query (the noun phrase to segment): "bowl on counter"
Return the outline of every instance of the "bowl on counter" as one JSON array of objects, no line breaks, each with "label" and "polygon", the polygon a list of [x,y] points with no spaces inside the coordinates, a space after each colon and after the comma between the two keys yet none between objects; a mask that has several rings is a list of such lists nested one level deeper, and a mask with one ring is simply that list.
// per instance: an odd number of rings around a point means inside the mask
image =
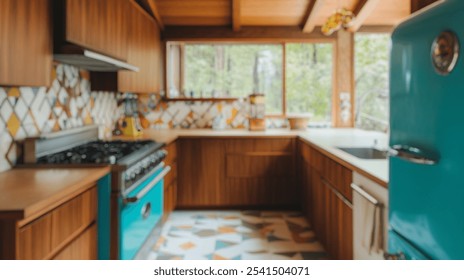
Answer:
[{"label": "bowl on counter", "polygon": [[287,118],[289,125],[290,129],[295,130],[304,130],[307,128],[310,117],[309,115],[288,115]]}]

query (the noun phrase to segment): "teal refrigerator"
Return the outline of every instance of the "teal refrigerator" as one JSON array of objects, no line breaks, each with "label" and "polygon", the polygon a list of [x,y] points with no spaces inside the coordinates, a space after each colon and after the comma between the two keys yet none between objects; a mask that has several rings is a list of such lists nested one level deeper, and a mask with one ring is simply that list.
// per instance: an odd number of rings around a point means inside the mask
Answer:
[{"label": "teal refrigerator", "polygon": [[440,1],[418,13],[399,25],[392,34],[391,65],[390,70],[391,120],[390,140],[389,227],[387,259],[464,259],[464,64],[462,51],[464,40],[464,1],[459,0]]}]

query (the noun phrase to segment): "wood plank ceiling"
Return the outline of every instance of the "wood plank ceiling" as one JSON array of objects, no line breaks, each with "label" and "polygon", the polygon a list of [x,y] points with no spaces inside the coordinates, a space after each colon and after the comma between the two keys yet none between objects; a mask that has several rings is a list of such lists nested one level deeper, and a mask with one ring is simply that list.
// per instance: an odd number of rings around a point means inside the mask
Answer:
[{"label": "wood plank ceiling", "polygon": [[344,7],[353,11],[359,16],[358,22],[352,31],[356,31],[361,25],[376,26],[391,26],[395,25],[411,14],[411,1],[402,0],[284,0],[149,0],[151,8],[157,9],[159,20],[163,26],[230,26],[236,31],[245,26],[299,26],[306,32],[311,32],[315,26],[322,26],[326,20],[337,8]]}]

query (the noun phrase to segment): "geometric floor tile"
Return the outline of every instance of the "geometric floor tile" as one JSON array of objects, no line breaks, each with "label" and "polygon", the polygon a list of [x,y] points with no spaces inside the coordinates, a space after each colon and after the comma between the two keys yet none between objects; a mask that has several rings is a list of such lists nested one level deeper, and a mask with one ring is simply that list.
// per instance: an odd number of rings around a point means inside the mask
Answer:
[{"label": "geometric floor tile", "polygon": [[298,212],[282,211],[174,211],[158,232],[153,234],[161,236],[156,243],[146,250],[144,255],[139,255],[137,259],[180,260],[308,260],[328,259],[328,256],[319,242],[315,239],[315,235],[310,226],[302,214]]}]

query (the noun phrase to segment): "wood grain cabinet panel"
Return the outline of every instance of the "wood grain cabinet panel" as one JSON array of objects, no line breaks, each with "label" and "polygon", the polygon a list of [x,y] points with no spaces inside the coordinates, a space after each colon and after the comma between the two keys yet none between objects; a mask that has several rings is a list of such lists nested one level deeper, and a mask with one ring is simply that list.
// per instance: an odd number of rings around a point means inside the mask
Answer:
[{"label": "wood grain cabinet panel", "polygon": [[128,42],[130,29],[128,28],[129,16],[128,10],[132,8],[128,0],[53,0],[56,1],[66,1],[66,39],[67,41],[90,49],[103,54],[119,59],[124,60],[128,60]]},{"label": "wood grain cabinet panel", "polygon": [[125,12],[129,14],[129,19],[128,56],[128,62],[140,68],[139,72],[122,71],[118,72],[118,90],[124,92],[149,93],[158,92],[160,88],[161,74],[161,46],[159,29],[155,21],[146,14],[138,9],[134,5],[130,5],[129,9]]},{"label": "wood grain cabinet panel", "polygon": [[96,188],[93,188],[88,191],[57,208],[51,213],[52,221],[52,248],[54,249],[59,247],[68,242],[94,221],[96,220],[96,199],[97,197]]},{"label": "wood grain cabinet panel", "polygon": [[167,156],[164,161],[167,165],[171,166],[171,170],[165,178],[164,187],[164,213],[163,217],[165,221],[171,212],[176,208],[177,202],[177,179],[178,175],[177,166],[178,166],[177,159],[177,140],[164,147],[167,152]]},{"label": "wood grain cabinet panel", "polygon": [[178,172],[178,191],[177,202],[179,207],[184,208],[213,207],[224,206],[224,201],[223,191],[225,172],[225,164],[224,141],[220,139],[215,139],[203,138],[201,139],[180,139],[179,145]]},{"label": "wood grain cabinet panel", "polygon": [[15,86],[47,86],[51,84],[52,56],[52,29],[50,17],[49,0],[2,0],[0,3],[0,85]]},{"label": "wood grain cabinet panel", "polygon": [[27,260],[38,260],[45,259],[52,252],[51,237],[51,228],[52,218],[50,214],[48,214],[23,227],[19,229],[18,240],[18,259]]},{"label": "wood grain cabinet panel", "polygon": [[321,153],[300,140],[299,145],[300,149],[301,179],[303,189],[302,192],[302,208],[305,215],[308,218],[314,229],[318,239],[323,245],[330,256],[335,259],[353,259],[353,233],[352,222],[353,216],[351,202],[351,194],[347,196],[346,189],[351,184],[352,172]]},{"label": "wood grain cabinet panel", "polygon": [[86,230],[77,238],[73,241],[52,259],[56,260],[97,260],[97,228],[96,224],[94,224]]},{"label": "wood grain cabinet panel", "polygon": [[236,207],[294,207],[297,203],[297,185],[294,153],[296,149],[294,138],[254,138],[252,139],[230,139],[224,140],[225,144],[225,165],[226,174],[223,188],[225,205]]}]

